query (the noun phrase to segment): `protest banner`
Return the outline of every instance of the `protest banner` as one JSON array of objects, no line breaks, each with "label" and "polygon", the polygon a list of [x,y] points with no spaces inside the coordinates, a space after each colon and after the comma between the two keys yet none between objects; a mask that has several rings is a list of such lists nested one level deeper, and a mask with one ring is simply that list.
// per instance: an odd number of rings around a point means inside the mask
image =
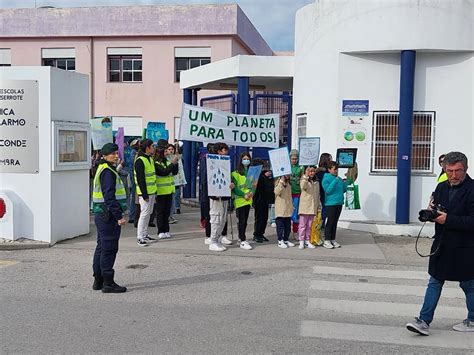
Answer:
[{"label": "protest banner", "polygon": [[[174,178],[174,185],[177,186],[186,185],[187,183],[187,181],[185,175],[183,163],[182,159],[180,158],[178,161],[178,174],[173,176]],[[171,157],[171,161],[172,159],[174,157]]]},{"label": "protest banner", "polygon": [[310,166],[317,165],[319,160],[320,150],[320,137],[299,137],[299,165],[304,166]]},{"label": "protest banner", "polygon": [[207,108],[183,104],[182,112],[180,122],[179,139],[184,140],[201,142],[218,141],[225,142],[230,145],[253,147],[258,147],[277,148],[279,145],[279,128],[280,121],[279,114],[259,115],[239,115]]},{"label": "protest banner", "polygon": [[107,143],[113,143],[112,121],[110,117],[95,117],[90,119],[91,129],[91,136],[93,144],[94,150],[99,150]]},{"label": "protest banner", "polygon": [[230,156],[222,155],[211,154],[207,154],[206,162],[207,164],[207,172],[208,194],[209,196],[218,197],[230,197],[231,195],[230,182],[231,184],[231,175]]},{"label": "protest banner", "polygon": [[273,174],[274,177],[278,177],[286,175],[291,175],[291,164],[288,150],[285,146],[284,148],[273,149],[268,152]]},{"label": "protest banner", "polygon": [[257,166],[253,166],[249,167],[247,174],[246,181],[247,188],[251,190],[253,194],[255,192],[259,177],[263,167],[263,165],[259,165]]},{"label": "protest banner", "polygon": [[115,142],[118,146],[118,148],[119,158],[123,160],[124,158],[124,129],[123,127],[119,127],[116,134],[115,138]]},{"label": "protest banner", "polygon": [[169,132],[165,128],[165,123],[161,122],[149,122],[147,123],[146,134],[146,138],[152,140],[153,142],[157,142],[161,139],[163,139],[168,140],[169,136]]}]

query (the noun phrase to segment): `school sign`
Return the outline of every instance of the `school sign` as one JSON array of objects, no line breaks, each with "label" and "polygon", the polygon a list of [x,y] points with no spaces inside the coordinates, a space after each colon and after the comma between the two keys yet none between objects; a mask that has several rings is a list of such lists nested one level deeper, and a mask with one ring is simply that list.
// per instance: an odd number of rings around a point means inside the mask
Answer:
[{"label": "school sign", "polygon": [[277,148],[279,145],[279,130],[280,119],[279,114],[259,115],[248,115],[236,114],[185,104],[183,104],[180,126],[179,139],[183,140],[203,142],[224,142],[230,145],[256,147]]}]

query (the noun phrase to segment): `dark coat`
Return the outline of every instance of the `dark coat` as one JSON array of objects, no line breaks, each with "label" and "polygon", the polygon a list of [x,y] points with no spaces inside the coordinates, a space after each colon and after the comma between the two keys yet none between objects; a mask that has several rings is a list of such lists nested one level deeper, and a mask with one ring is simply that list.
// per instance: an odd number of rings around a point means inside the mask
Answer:
[{"label": "dark coat", "polygon": [[259,177],[255,192],[253,198],[253,206],[264,206],[275,203],[274,187],[274,181],[273,177],[269,178],[264,175],[266,171],[262,171]]},{"label": "dark coat", "polygon": [[[429,266],[429,274],[438,280],[461,281],[474,280],[474,181],[467,175],[465,179],[460,185],[451,187],[447,181],[438,184],[433,195],[435,205],[440,204],[446,209],[447,215],[446,221],[444,225],[436,223],[435,228],[435,237],[431,251],[432,253],[440,245],[438,252],[434,255],[430,257]],[[449,199],[450,190],[455,193],[450,203]]]}]

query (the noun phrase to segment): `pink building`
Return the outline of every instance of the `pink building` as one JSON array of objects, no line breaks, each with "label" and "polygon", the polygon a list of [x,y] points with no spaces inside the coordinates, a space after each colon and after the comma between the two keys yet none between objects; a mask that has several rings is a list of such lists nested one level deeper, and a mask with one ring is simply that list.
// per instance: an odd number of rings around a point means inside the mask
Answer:
[{"label": "pink building", "polygon": [[[236,5],[200,5],[196,6],[153,6],[27,9],[0,10],[0,66],[10,65],[15,66],[49,65],[90,75],[90,116],[113,116],[115,125],[125,126],[126,135],[139,134],[148,121],[164,121],[172,139],[175,131],[175,118],[180,116],[183,94],[179,86],[180,71],[203,65],[240,54],[251,55],[273,55],[273,52],[240,8]],[[199,97],[222,94],[226,92],[199,91]]]}]

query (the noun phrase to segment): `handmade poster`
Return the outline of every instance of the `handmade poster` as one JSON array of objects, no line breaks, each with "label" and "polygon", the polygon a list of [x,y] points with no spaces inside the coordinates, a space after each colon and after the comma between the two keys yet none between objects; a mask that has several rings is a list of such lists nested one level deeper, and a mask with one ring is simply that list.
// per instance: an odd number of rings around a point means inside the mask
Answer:
[{"label": "handmade poster", "polygon": [[[185,176],[183,164],[182,159],[179,159],[178,162],[178,174],[173,176],[174,180],[174,185],[177,186],[186,185],[187,183],[186,177]],[[175,156],[170,156],[169,158],[171,161],[174,157]]]},{"label": "handmade poster", "polygon": [[169,137],[168,130],[165,129],[165,124],[161,122],[148,122],[146,130],[146,138],[152,140],[153,142],[157,142],[161,139],[169,140],[168,139]]},{"label": "handmade poster", "polygon": [[356,162],[357,150],[357,148],[341,148],[337,149],[336,157],[336,161],[339,165],[340,168],[353,168]]},{"label": "handmade poster", "polygon": [[342,131],[343,137],[342,141],[344,145],[356,145],[367,144],[368,140],[368,126],[370,122],[368,118],[369,114],[369,100],[342,100]]},{"label": "handmade poster", "polygon": [[280,119],[279,114],[259,115],[240,115],[231,113],[202,107],[183,104],[183,106],[180,123],[179,139],[184,140],[202,142],[214,142],[218,141],[225,142],[229,145],[256,147],[277,148],[279,144]]},{"label": "handmade poster", "polygon": [[268,152],[274,178],[286,175],[291,175],[291,164],[288,150],[285,146],[284,148],[273,149]]},{"label": "handmade poster", "polygon": [[124,158],[124,129],[123,127],[119,127],[116,134],[115,138],[115,142],[118,146],[119,150],[118,148],[119,157],[122,161]]},{"label": "handmade poster", "polygon": [[263,165],[259,165],[257,166],[250,166],[247,173],[246,184],[248,189],[250,189],[254,194],[258,181],[259,177],[263,167]]},{"label": "handmade poster", "polygon": [[301,137],[299,140],[299,165],[304,166],[312,166],[317,165],[319,161],[320,149],[320,137]]},{"label": "handmade poster", "polygon": [[90,119],[91,129],[91,134],[94,150],[99,150],[107,143],[113,143],[112,122],[110,117],[95,117]]},{"label": "handmade poster", "polygon": [[207,172],[208,194],[209,196],[218,197],[230,197],[231,195],[230,182],[231,184],[231,175],[230,156],[213,154],[207,154],[206,162],[207,164]]}]

